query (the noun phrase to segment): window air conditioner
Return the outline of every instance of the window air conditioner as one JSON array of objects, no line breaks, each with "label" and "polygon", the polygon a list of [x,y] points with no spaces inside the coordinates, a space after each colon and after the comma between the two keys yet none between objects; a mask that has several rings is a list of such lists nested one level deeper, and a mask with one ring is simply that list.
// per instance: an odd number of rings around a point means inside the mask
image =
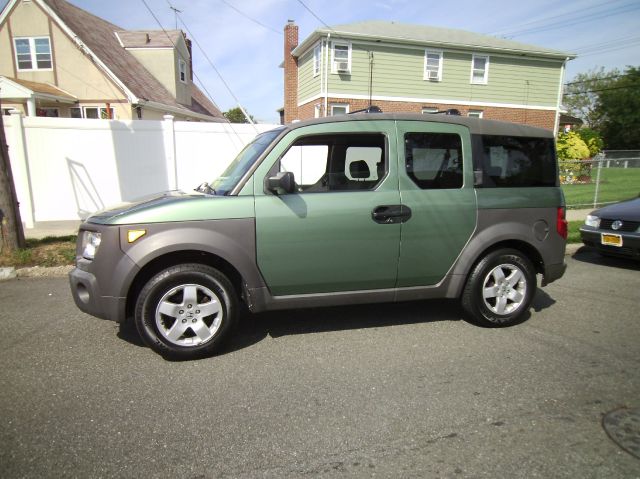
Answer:
[{"label": "window air conditioner", "polygon": [[433,71],[431,70],[427,72],[428,74],[427,76],[429,80],[438,80],[439,78],[438,71]]},{"label": "window air conditioner", "polygon": [[336,71],[341,72],[347,72],[349,71],[349,67],[348,62],[335,62],[335,65]]}]

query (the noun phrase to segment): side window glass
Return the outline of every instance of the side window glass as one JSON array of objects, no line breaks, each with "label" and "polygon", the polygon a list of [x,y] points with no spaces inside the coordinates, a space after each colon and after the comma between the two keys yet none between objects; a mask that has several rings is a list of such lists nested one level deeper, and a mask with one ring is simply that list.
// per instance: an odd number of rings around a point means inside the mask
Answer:
[{"label": "side window glass", "polygon": [[293,172],[298,193],[312,193],[338,191],[374,190],[384,177],[387,169],[386,146],[386,137],[381,134],[336,134],[304,137],[296,141],[280,159],[277,172]]},{"label": "side window glass", "polygon": [[350,180],[358,182],[375,181],[380,180],[379,171],[385,169],[380,167],[383,160],[383,149],[380,147],[359,147],[355,146],[347,148],[344,174]]},{"label": "side window glass", "polygon": [[450,133],[406,133],[405,138],[405,152],[406,170],[408,175],[420,189],[454,189],[463,187],[463,176],[462,143],[459,135]]},{"label": "side window glass", "polygon": [[281,159],[279,172],[293,172],[295,177],[296,183],[302,188],[310,186],[318,182],[327,171],[328,145],[293,145]]},{"label": "side window glass", "polygon": [[549,138],[537,138],[502,136],[482,135],[482,155],[483,187],[523,187],[554,186],[556,182],[556,163],[553,140]]}]

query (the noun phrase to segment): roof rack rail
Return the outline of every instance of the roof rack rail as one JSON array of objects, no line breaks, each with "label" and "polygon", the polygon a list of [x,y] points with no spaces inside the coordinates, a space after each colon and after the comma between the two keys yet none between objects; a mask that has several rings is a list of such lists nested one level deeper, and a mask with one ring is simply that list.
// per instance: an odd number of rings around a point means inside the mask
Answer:
[{"label": "roof rack rail", "polygon": [[369,106],[369,107],[351,112],[347,113],[349,114],[366,113],[381,113],[383,112],[381,108],[377,106],[373,105]]},{"label": "roof rack rail", "polygon": [[440,110],[432,113],[432,114],[436,114],[453,115],[461,116],[461,114],[459,110],[457,109],[449,109],[445,110]]}]

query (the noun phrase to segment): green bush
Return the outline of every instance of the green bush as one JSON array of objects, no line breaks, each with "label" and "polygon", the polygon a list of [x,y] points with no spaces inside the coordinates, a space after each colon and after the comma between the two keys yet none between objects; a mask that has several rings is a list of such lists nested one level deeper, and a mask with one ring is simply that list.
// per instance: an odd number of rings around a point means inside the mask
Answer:
[{"label": "green bush", "polygon": [[588,128],[581,128],[576,130],[576,134],[584,141],[589,150],[589,156],[593,157],[599,153],[602,149],[604,145],[603,139],[598,132],[592,129]]},{"label": "green bush", "polygon": [[556,142],[557,154],[560,164],[560,179],[562,184],[573,183],[586,183],[590,182],[591,164],[579,160],[590,159],[590,151],[588,146],[574,130],[567,133],[563,133],[559,134]]}]

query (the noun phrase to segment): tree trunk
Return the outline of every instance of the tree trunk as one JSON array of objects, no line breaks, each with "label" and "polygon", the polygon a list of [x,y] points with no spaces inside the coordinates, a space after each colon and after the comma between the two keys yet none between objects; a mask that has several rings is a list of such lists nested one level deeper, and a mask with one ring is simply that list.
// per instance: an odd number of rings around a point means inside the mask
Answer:
[{"label": "tree trunk", "polygon": [[8,153],[8,149],[5,134],[3,117],[0,112],[0,235],[1,237],[0,252],[14,251],[15,249],[24,247],[25,243],[24,234],[19,211],[17,198]]}]

